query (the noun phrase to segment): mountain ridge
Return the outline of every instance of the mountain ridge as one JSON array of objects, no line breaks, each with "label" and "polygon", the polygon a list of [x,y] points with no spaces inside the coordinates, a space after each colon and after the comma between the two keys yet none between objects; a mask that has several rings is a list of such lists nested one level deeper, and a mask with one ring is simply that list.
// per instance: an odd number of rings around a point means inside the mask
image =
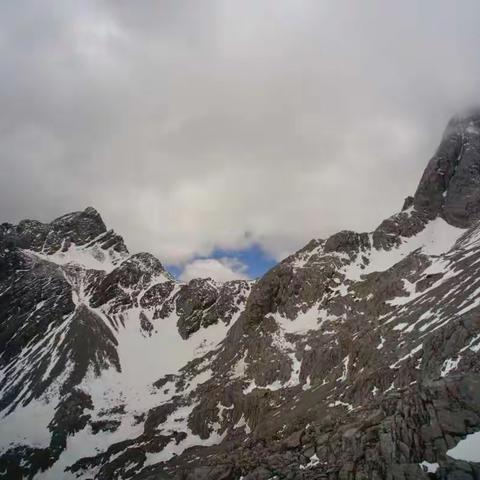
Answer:
[{"label": "mountain ridge", "polygon": [[234,480],[301,479],[415,479],[480,478],[480,464],[448,455],[480,429],[480,279],[480,128],[480,116],[477,112],[452,119],[437,150],[427,166],[413,197],[407,197],[402,210],[382,222],[372,233],[342,231],[324,240],[313,240],[254,281],[215,282],[209,278],[177,283],[157,258],[147,253],[130,255],[121,237],[107,228],[93,207],[62,216],[48,224],[29,220],[0,226],[0,403],[2,432],[0,446],[0,478],[53,478]]}]

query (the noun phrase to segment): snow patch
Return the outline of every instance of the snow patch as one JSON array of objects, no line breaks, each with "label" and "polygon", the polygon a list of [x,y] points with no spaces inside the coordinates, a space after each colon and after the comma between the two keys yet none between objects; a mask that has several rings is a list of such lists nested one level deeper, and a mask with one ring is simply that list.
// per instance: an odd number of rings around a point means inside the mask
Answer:
[{"label": "snow patch", "polygon": [[426,469],[427,473],[436,473],[439,467],[439,464],[437,463],[430,463],[426,461],[424,461],[419,464],[419,465],[425,469]]},{"label": "snow patch", "polygon": [[447,376],[451,371],[456,370],[460,361],[461,361],[462,356],[458,356],[458,357],[454,359],[450,358],[446,360],[445,361],[442,366],[440,375],[443,377]]},{"label": "snow patch", "polygon": [[[440,255],[449,251],[466,230],[452,226],[445,222],[442,218],[438,217],[427,224],[423,230],[416,235],[411,237],[402,237],[400,245],[389,250],[373,248],[359,254],[355,262],[348,265],[344,268],[344,273],[346,278],[354,281],[359,281],[363,275],[375,272],[383,271],[387,270],[405,258],[411,253],[420,248],[423,254],[433,256]],[[363,261],[364,256],[369,260],[366,266]],[[372,234],[370,234],[370,244],[373,244]]]},{"label": "snow patch", "polygon": [[447,455],[455,459],[474,462],[480,462],[480,432],[475,432],[477,433],[470,434],[463,440],[462,440],[451,450],[447,451]]},{"label": "snow patch", "polygon": [[330,315],[326,309],[319,309],[319,303],[317,303],[304,312],[300,311],[292,321],[279,313],[271,314],[271,315],[279,326],[287,333],[296,334],[301,334],[313,330],[318,330],[325,322],[337,320],[337,317]]}]

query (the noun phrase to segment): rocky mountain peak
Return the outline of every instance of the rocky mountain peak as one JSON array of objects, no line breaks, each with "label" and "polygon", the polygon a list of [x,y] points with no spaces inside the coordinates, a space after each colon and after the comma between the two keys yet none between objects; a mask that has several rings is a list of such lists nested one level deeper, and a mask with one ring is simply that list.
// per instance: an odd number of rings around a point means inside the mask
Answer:
[{"label": "rocky mountain peak", "polygon": [[26,250],[41,256],[48,256],[50,261],[58,263],[65,263],[70,262],[83,264],[90,259],[94,268],[103,263],[103,269],[110,270],[128,256],[128,250],[121,236],[117,234],[112,230],[108,230],[98,211],[92,207],[88,207],[84,210],[73,212],[61,216],[46,224],[36,220],[22,220],[16,225],[4,223],[0,227],[0,248],[9,251]]},{"label": "rocky mountain peak", "polygon": [[106,225],[98,212],[92,207],[88,207],[84,210],[64,215],[54,220],[50,224],[50,235],[56,234],[60,237],[68,238],[73,242],[80,245],[92,240],[107,231]]},{"label": "rocky mountain peak", "polygon": [[436,152],[428,164],[423,174],[414,197],[414,205],[417,210],[424,212],[430,218],[441,216],[452,225],[462,227],[468,227],[480,218],[480,191],[478,187],[480,180],[480,108],[474,108],[463,114],[453,117],[447,125],[440,144]]}]

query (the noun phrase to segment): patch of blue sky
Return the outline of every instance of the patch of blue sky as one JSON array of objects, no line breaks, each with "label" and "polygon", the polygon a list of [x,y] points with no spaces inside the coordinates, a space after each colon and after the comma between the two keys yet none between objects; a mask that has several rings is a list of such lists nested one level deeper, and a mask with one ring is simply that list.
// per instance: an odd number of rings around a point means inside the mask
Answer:
[{"label": "patch of blue sky", "polygon": [[[214,250],[210,256],[198,256],[191,260],[214,258],[215,259],[230,259],[238,261],[245,266],[243,271],[249,278],[254,279],[259,278],[275,265],[276,265],[277,261],[267,253],[257,244],[254,244],[247,248],[239,250],[221,249],[219,248]],[[183,269],[181,266],[172,265],[168,265],[167,268],[176,278],[179,278]]]}]

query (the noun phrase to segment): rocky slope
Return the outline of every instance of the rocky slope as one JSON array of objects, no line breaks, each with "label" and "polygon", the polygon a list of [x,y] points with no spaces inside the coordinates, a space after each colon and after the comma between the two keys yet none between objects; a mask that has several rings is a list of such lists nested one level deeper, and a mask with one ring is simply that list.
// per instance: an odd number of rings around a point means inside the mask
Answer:
[{"label": "rocky slope", "polygon": [[175,281],[154,256],[145,253],[130,255],[121,237],[108,230],[94,208],[61,217],[48,225],[33,221],[0,225],[0,478],[34,478],[234,480],[301,479],[480,479],[480,454],[469,457],[467,448],[480,453],[480,296],[480,113],[473,112],[450,121],[439,147],[425,170],[415,195],[406,199],[404,208],[369,233],[342,231],[325,240],[313,240],[255,282],[236,281],[220,284],[205,278],[183,284]]}]

